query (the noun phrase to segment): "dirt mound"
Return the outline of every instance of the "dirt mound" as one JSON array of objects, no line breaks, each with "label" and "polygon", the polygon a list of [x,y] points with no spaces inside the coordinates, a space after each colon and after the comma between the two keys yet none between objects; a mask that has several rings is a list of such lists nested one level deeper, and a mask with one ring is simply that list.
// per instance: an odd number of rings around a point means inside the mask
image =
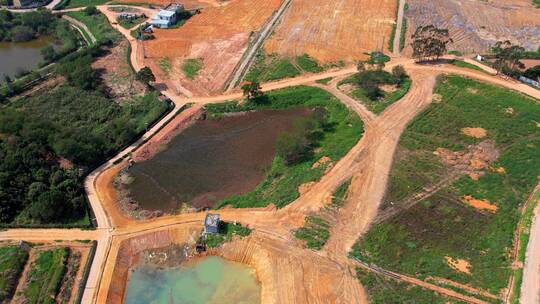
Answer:
[{"label": "dirt mound", "polygon": [[462,200],[471,206],[477,209],[484,210],[494,213],[496,213],[498,208],[496,205],[491,204],[488,200],[483,199],[485,200],[476,199],[469,195],[467,195],[462,198]]},{"label": "dirt mound", "polygon": [[488,168],[490,163],[497,159],[499,155],[499,153],[492,141],[486,140],[476,145],[472,145],[468,147],[467,151],[459,151],[455,152],[444,148],[437,148],[434,154],[439,156],[443,163],[455,169],[463,172],[469,175],[473,180],[476,180],[484,174],[484,170]]},{"label": "dirt mound", "polygon": [[468,127],[466,128],[462,128],[461,130],[465,135],[476,138],[482,138],[486,136],[487,135],[487,131],[485,129],[477,127],[478,128],[474,128]]},{"label": "dirt mound", "polygon": [[337,0],[333,1],[321,0],[294,0],[283,20],[265,45],[265,50],[269,53],[277,53],[289,56],[296,56],[306,53],[323,63],[336,62],[340,60],[352,61],[366,58],[365,52],[369,52],[382,48],[387,49],[391,29],[396,17],[397,2],[388,0]]},{"label": "dirt mound", "polygon": [[318,161],[313,164],[311,168],[314,169],[315,169],[331,161],[331,159],[329,157],[325,156],[324,156],[318,160]]},{"label": "dirt mound", "polygon": [[479,1],[445,0],[413,0],[406,2],[410,5],[406,15],[409,20],[409,34],[418,26],[432,24],[438,27],[447,28],[454,42],[449,48],[468,53],[475,53],[489,51],[490,47],[498,41],[509,40],[531,50],[536,50],[540,44],[540,10],[534,8],[532,0],[501,0]]},{"label": "dirt mound", "polygon": [[452,268],[460,272],[470,274],[470,263],[467,261],[463,259],[454,259],[448,256],[445,256],[445,260],[448,265]]}]

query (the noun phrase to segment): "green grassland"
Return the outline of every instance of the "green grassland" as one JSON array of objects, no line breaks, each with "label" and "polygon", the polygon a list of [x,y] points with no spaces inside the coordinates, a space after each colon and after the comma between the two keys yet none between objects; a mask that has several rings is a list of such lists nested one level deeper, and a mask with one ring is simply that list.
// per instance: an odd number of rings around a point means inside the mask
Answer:
[{"label": "green grassland", "polygon": [[297,107],[324,107],[328,112],[328,120],[331,127],[326,129],[318,142],[318,147],[311,156],[291,165],[285,165],[282,159],[276,156],[263,181],[256,189],[248,193],[224,199],[220,202],[219,206],[231,205],[235,207],[261,207],[273,203],[278,207],[282,207],[291,202],[299,196],[298,187],[302,184],[320,179],[326,169],[325,165],[312,169],[312,165],[323,156],[328,156],[332,161],[336,161],[345,155],[359,139],[363,132],[363,124],[357,115],[349,110],[328,92],[318,88],[301,86],[268,92],[268,103],[258,104],[248,102],[240,105],[234,102],[206,106],[210,115],[218,115],[222,113],[261,109],[283,109]]},{"label": "green grassland", "polygon": [[[412,122],[402,136],[383,209],[391,202],[398,205],[404,199],[445,176],[447,170],[433,153],[438,146],[456,151],[466,150],[467,146],[487,139],[493,141],[500,153],[499,158],[492,164],[492,168],[505,167],[506,174],[490,170],[477,181],[465,176],[409,209],[386,221],[376,225],[356,244],[351,254],[363,260],[397,272],[424,278],[430,276],[446,278],[498,294],[505,287],[512,271],[509,253],[512,247],[514,234],[519,218],[519,209],[537,183],[540,170],[540,130],[536,124],[540,119],[540,107],[538,101],[512,91],[457,76],[449,76],[440,79],[435,92],[442,97],[440,102],[434,103]],[[465,195],[471,195],[478,199],[486,199],[499,208],[495,214],[479,211],[463,204],[460,198]],[[471,274],[458,272],[449,267],[444,260],[445,256],[469,261]],[[460,132],[463,127],[480,127],[487,130],[487,137],[479,140],[465,135]]]},{"label": "green grassland", "polygon": [[23,292],[24,296],[29,303],[55,303],[55,297],[59,291],[64,274],[66,270],[66,265],[69,252],[69,248],[57,248],[59,249],[48,250],[39,252],[38,256],[31,266],[28,274],[27,285]]},{"label": "green grassland", "polygon": [[110,24],[105,16],[100,12],[96,14],[92,15],[88,15],[83,11],[78,11],[74,12],[69,12],[65,14],[76,19],[80,21],[85,24],[94,36],[98,41],[111,40],[115,41],[121,39],[121,34],[114,30]]},{"label": "green grassland", "polygon": [[427,290],[420,287],[397,281],[385,278],[379,275],[357,268],[357,275],[359,280],[367,291],[369,297],[370,303],[375,304],[444,304],[465,303],[441,295],[430,290]]},{"label": "green grassland", "polygon": [[6,246],[4,247],[0,247],[0,303],[8,302],[14,292],[20,275],[28,258],[28,252],[17,246]]},{"label": "green grassland", "polygon": [[254,62],[244,79],[248,81],[264,82],[277,80],[294,77],[306,72],[315,73],[323,72],[324,67],[320,66],[317,61],[306,54],[292,58],[282,57],[277,54],[272,54],[268,55],[261,51],[256,56]]},{"label": "green grassland", "polygon": [[192,80],[193,79],[197,76],[199,71],[203,68],[203,63],[201,59],[187,59],[182,65],[182,69],[187,78]]}]

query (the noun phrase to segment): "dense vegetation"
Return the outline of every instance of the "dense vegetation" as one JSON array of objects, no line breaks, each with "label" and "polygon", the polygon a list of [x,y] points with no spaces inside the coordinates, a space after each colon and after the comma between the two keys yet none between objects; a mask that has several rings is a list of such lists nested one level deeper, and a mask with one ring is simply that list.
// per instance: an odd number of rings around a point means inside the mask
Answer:
[{"label": "dense vegetation", "polygon": [[7,299],[10,299],[14,292],[17,285],[18,279],[23,270],[25,264],[28,258],[28,252],[17,246],[6,246],[4,247],[0,247],[0,302],[7,302]]},{"label": "dense vegetation", "polygon": [[308,216],[305,220],[305,226],[294,231],[293,233],[296,238],[306,241],[306,246],[311,249],[320,250],[324,245],[330,236],[329,230],[329,226],[328,222],[321,218],[317,216]]},{"label": "dense vegetation", "polygon": [[256,56],[254,62],[244,79],[247,81],[258,82],[265,82],[294,77],[299,75],[304,72],[316,73],[321,72],[325,69],[317,63],[317,61],[306,54],[292,58],[288,58],[282,57],[277,54],[272,54],[268,55],[261,51]]},{"label": "dense vegetation", "polygon": [[[412,82],[401,66],[394,67],[393,74],[380,69],[360,71],[360,72],[340,82],[339,85],[350,84],[354,86],[351,93],[354,98],[360,101],[371,111],[375,113],[379,113],[395,102],[403,97],[408,91]],[[386,92],[381,89],[381,85],[386,85],[395,86],[395,90],[390,92]]]},{"label": "dense vegetation", "polygon": [[55,298],[59,291],[66,269],[68,256],[70,252],[69,248],[58,248],[39,252],[39,253],[36,259],[30,267],[27,280],[28,283],[23,293],[28,303],[35,303],[52,304],[56,303]]},{"label": "dense vegetation", "polygon": [[432,291],[424,289],[418,286],[411,285],[403,282],[398,282],[364,270],[360,268],[357,268],[357,275],[360,281],[367,291],[371,303],[376,304],[429,304],[442,304],[463,303],[463,302],[442,296]]},{"label": "dense vegetation", "polygon": [[328,119],[328,126],[318,140],[316,149],[307,157],[295,163],[287,165],[281,157],[276,156],[264,180],[254,191],[222,200],[219,205],[222,206],[230,204],[236,207],[256,207],[265,206],[272,203],[278,207],[282,207],[291,202],[299,196],[298,187],[302,184],[319,179],[323,174],[328,164],[322,165],[316,168],[312,168],[313,164],[323,156],[329,157],[333,162],[342,158],[359,139],[363,132],[363,124],[357,115],[349,110],[334,97],[322,89],[310,87],[300,86],[269,92],[264,103],[248,102],[240,104],[233,102],[206,106],[210,115],[217,115],[221,113],[263,109],[283,109],[295,107],[323,108],[327,111]]},{"label": "dense vegetation", "polygon": [[[441,96],[441,101],[432,105],[411,123],[402,137],[395,167],[392,169],[388,193],[383,208],[392,202],[395,206],[424,187],[442,179],[447,171],[433,152],[439,147],[460,151],[466,150],[469,145],[491,139],[501,154],[490,168],[505,168],[501,171],[490,169],[476,181],[466,176],[441,189],[437,193],[387,221],[376,225],[357,243],[352,253],[356,257],[394,271],[424,278],[429,276],[446,278],[488,290],[496,295],[505,287],[511,272],[511,262],[508,253],[513,244],[514,233],[520,216],[519,209],[537,183],[537,177],[540,170],[540,130],[536,124],[540,119],[540,107],[537,101],[508,90],[456,76],[449,76],[440,80],[435,92]],[[461,198],[466,195],[487,200],[499,208],[495,213],[482,212],[463,203]],[[445,262],[445,256],[469,261],[471,274],[456,271]],[[487,138],[477,139],[464,135],[460,130],[465,127],[481,127],[487,130]]]},{"label": "dense vegetation", "polygon": [[147,124],[158,118],[167,108],[166,104],[158,100],[156,92],[118,103],[108,98],[101,83],[90,65],[93,57],[101,55],[102,51],[98,46],[71,54],[61,60],[57,66],[57,72],[65,76],[66,83],[40,95],[14,102],[0,110],[0,193],[0,223],[17,225],[58,223],[73,225],[86,216],[86,203],[82,187],[83,173],[98,165],[143,132]]},{"label": "dense vegetation", "polygon": [[114,30],[109,23],[107,17],[100,12],[92,13],[85,11],[78,11],[74,12],[69,12],[65,14],[76,19],[82,22],[87,26],[98,42],[103,41],[109,40],[116,41],[121,38],[121,34]]},{"label": "dense vegetation", "polygon": [[204,242],[209,248],[215,248],[226,242],[228,242],[232,240],[234,236],[245,237],[251,233],[251,229],[250,229],[239,224],[230,223],[221,221],[219,224],[219,233],[213,234],[206,234]]}]

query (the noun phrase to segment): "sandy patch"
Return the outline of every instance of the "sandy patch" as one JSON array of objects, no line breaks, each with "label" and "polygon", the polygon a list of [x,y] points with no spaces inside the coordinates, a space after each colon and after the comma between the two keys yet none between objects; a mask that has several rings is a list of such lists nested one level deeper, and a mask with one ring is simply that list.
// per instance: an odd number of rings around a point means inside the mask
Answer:
[{"label": "sandy patch", "polygon": [[386,85],[381,85],[379,88],[385,92],[387,93],[391,93],[397,90],[397,85],[392,85],[384,84]]},{"label": "sandy patch", "polygon": [[487,135],[487,131],[485,129],[478,127],[475,128],[469,127],[465,128],[463,128],[461,129],[462,133],[468,136],[476,138],[482,138],[486,136]]},{"label": "sandy patch", "polygon": [[471,206],[475,208],[480,210],[484,210],[488,211],[492,213],[496,213],[498,208],[498,207],[487,200],[476,199],[469,195],[467,195],[462,198],[462,200]]},{"label": "sandy patch", "polygon": [[314,169],[315,169],[331,161],[330,157],[324,156],[317,161],[313,164],[311,168]]},{"label": "sandy patch", "polygon": [[465,273],[470,274],[470,263],[467,261],[463,259],[454,259],[448,256],[445,256],[446,263],[452,268],[457,271]]},{"label": "sandy patch", "polygon": [[505,109],[505,113],[510,114],[514,114],[514,109],[510,107],[509,107]]},{"label": "sandy patch", "polygon": [[432,97],[432,102],[435,103],[440,103],[442,100],[442,95],[438,94],[433,94]]},{"label": "sandy patch", "polygon": [[472,94],[476,94],[478,93],[478,89],[472,88],[467,88],[467,91]]},{"label": "sandy patch", "polygon": [[316,182],[308,182],[299,186],[298,190],[300,195],[303,195],[310,190],[312,186],[316,184]]},{"label": "sandy patch", "polygon": [[459,151],[455,152],[444,148],[437,148],[434,154],[439,156],[444,164],[469,175],[473,180],[477,180],[484,175],[484,170],[488,168],[490,163],[498,158],[499,154],[492,141],[487,140],[475,145],[468,146],[468,151]]},{"label": "sandy patch", "polygon": [[506,172],[505,168],[503,167],[497,167],[499,168],[494,168],[494,171],[501,174],[505,174]]}]

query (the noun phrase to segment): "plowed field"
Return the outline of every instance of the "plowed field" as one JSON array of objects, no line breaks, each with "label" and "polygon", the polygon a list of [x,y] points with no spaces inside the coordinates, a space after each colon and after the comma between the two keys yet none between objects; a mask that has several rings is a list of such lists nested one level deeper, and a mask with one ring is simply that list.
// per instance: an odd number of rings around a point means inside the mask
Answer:
[{"label": "plowed field", "polygon": [[[170,72],[163,71],[163,75],[158,75],[160,79],[169,79],[169,82],[178,83],[195,95],[206,95],[219,92],[230,74],[242,56],[248,44],[249,38],[251,33],[260,29],[270,16],[280,6],[281,0],[236,0],[230,2],[226,5],[218,7],[210,7],[203,9],[202,13],[194,16],[178,29],[156,29],[154,34],[156,39],[144,42],[144,50],[147,63],[159,74],[159,68],[155,69],[159,61],[166,57],[170,63]],[[202,68],[193,80],[187,79],[181,69],[183,61],[190,58],[197,58],[202,60]]]},{"label": "plowed field", "polygon": [[336,62],[342,59],[348,61],[365,58],[364,52],[369,52],[382,47],[387,50],[392,25],[395,21],[397,1],[391,0],[338,0],[334,1],[322,0],[295,0],[273,35],[265,44],[265,50],[269,53],[275,52],[286,55],[295,56],[306,53],[323,63]]},{"label": "plowed field", "polygon": [[432,24],[438,27],[448,28],[455,43],[450,48],[469,53],[488,51],[490,46],[499,40],[509,40],[531,50],[536,50],[540,44],[540,10],[535,8],[530,0],[492,0],[486,1],[464,0],[408,0],[409,8],[405,15],[410,19],[409,33],[420,25]]}]

